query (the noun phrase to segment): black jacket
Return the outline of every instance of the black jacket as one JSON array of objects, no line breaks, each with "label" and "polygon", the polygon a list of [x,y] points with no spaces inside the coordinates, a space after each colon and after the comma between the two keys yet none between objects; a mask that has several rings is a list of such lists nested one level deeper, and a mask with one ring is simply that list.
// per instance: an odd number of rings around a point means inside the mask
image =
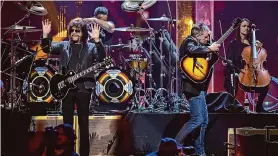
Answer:
[{"label": "black jacket", "polygon": [[[206,57],[209,51],[208,47],[204,45],[202,45],[198,42],[191,36],[188,36],[183,42],[180,47],[180,60],[186,55],[190,56],[191,57]],[[207,91],[210,80],[212,74],[209,75],[208,79],[205,83],[201,84],[197,84],[193,82],[189,79],[182,73],[181,75],[182,77],[182,90],[185,94],[187,98],[190,97],[197,96],[199,95],[201,91]]]},{"label": "black jacket", "polygon": [[[47,53],[55,54],[56,55],[60,55],[60,59],[59,70],[60,73],[65,74],[68,70],[68,65],[70,60],[71,54],[71,43],[70,41],[52,42],[52,37],[47,37],[49,38],[42,38],[41,41],[41,48],[42,46],[44,52]],[[86,69],[90,67],[95,63],[103,61],[106,55],[104,47],[101,42],[96,43],[86,42],[84,44],[83,42],[83,47],[81,52],[82,66]],[[93,86],[94,79],[94,75],[95,74],[91,73],[81,78],[84,80],[84,84],[86,88],[92,88]]]}]

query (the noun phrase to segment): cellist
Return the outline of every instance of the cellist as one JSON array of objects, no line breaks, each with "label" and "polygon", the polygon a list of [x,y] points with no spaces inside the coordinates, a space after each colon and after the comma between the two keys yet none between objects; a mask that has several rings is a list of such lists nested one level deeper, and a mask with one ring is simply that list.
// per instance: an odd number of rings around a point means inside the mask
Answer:
[{"label": "cellist", "polygon": [[[238,69],[243,69],[244,67],[244,62],[241,54],[244,48],[251,45],[252,38],[250,29],[251,23],[248,19],[244,18],[241,22],[239,28],[237,29],[236,38],[229,43],[227,50],[227,59],[231,61]],[[231,82],[231,75],[234,71],[231,67],[227,65],[225,68],[224,74],[225,78],[224,85],[226,91],[232,94],[233,90]],[[256,107],[256,112],[265,112],[265,111],[262,104],[266,96],[268,91],[268,87],[267,87],[260,91],[260,95],[259,95]],[[238,79],[238,71],[235,71],[235,80],[234,84],[235,88],[235,96],[237,93],[239,80]]]}]

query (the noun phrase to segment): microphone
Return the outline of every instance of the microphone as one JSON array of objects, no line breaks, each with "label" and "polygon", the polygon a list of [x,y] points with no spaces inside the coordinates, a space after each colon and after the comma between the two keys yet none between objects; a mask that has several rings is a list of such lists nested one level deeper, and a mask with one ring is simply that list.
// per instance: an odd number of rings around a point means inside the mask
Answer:
[{"label": "microphone", "polygon": [[255,26],[257,25],[253,24],[252,23],[251,28],[255,29],[257,27]]}]

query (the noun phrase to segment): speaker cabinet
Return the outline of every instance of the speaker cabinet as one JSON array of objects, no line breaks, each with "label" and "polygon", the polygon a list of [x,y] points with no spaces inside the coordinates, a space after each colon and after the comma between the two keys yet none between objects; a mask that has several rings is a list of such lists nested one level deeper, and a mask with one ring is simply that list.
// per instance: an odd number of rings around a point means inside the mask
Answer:
[{"label": "speaker cabinet", "polygon": [[[237,156],[267,156],[271,156],[278,155],[278,144],[268,145],[268,148],[266,145],[265,140],[265,136],[266,130],[264,129],[258,129],[250,127],[245,127],[243,128],[236,128],[236,141],[238,146],[237,147]],[[270,141],[278,141],[278,129],[270,129],[269,131],[270,137]],[[234,129],[229,127],[228,132],[228,143],[234,145]],[[233,156],[235,152],[234,153],[234,149],[228,149],[228,156]]]},{"label": "speaker cabinet", "polygon": [[[115,149],[118,143],[118,139],[115,135],[117,131],[119,126],[118,126],[121,120],[121,116],[119,115],[115,115],[117,116],[89,116],[89,123],[90,151],[90,156],[97,155],[103,155],[101,156],[108,155],[115,155]],[[76,130],[77,138],[77,143],[76,150],[78,154],[79,152],[79,145],[80,137],[79,132],[79,128],[78,126]],[[77,116],[76,123],[78,123],[78,118]]]},{"label": "speaker cabinet", "polygon": [[35,131],[39,130],[39,127],[37,126],[43,126],[43,131],[45,127],[49,127],[54,126],[52,127],[59,126],[57,125],[63,124],[63,116],[33,116],[31,120],[30,129],[30,131]]}]

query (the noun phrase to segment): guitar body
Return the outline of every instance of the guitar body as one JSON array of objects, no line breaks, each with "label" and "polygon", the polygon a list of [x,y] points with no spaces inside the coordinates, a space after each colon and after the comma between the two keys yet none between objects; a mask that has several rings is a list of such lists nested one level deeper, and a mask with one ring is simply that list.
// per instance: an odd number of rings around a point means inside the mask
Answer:
[{"label": "guitar body", "polygon": [[218,57],[216,54],[212,53],[211,52],[207,58],[197,57],[190,57],[187,55],[182,58],[180,64],[182,71],[186,76],[188,78],[195,83],[201,84],[202,83],[206,82],[212,70],[213,65],[218,61]]},{"label": "guitar body", "polygon": [[50,81],[50,90],[52,94],[52,95],[56,100],[60,100],[64,99],[66,95],[67,95],[69,90],[72,89],[76,88],[76,85],[74,83],[70,83],[66,81],[67,79],[68,78],[75,75],[75,72],[73,71],[69,71],[65,76],[61,74],[55,74]]}]

